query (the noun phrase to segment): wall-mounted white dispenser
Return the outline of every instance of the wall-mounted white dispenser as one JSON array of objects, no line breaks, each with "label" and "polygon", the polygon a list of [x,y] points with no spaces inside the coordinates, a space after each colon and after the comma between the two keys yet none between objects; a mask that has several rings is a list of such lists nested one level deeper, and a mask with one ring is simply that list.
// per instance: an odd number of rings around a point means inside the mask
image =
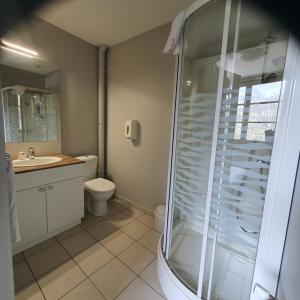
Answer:
[{"label": "wall-mounted white dispenser", "polygon": [[136,120],[126,120],[125,123],[125,136],[127,139],[131,139],[134,140],[138,138],[138,121]]}]

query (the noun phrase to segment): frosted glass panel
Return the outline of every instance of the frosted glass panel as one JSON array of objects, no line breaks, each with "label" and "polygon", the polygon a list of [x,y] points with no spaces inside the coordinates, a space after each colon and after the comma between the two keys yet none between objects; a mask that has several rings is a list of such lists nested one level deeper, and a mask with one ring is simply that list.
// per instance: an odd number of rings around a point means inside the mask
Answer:
[{"label": "frosted glass panel", "polygon": [[[169,263],[172,269],[180,279],[196,293],[197,291],[200,269],[200,262],[203,234],[203,227],[204,221],[211,148],[212,141],[219,70],[216,64],[220,57],[222,41],[222,35],[225,7],[225,1],[212,1],[190,17],[186,24],[184,32],[184,52],[182,60],[182,72],[180,98],[178,106],[178,113],[176,139],[175,160],[174,167],[175,171],[172,195],[174,205],[171,244],[169,256]],[[217,40],[207,48],[207,37],[205,26],[213,15],[214,25],[210,33],[215,36]]]},{"label": "frosted glass panel", "polygon": [[[240,8],[236,2],[232,9],[225,66],[224,77],[228,79],[224,82],[221,103],[220,118],[218,124],[217,142],[213,178],[212,194],[209,221],[209,229],[206,253],[202,299],[221,300],[249,300],[262,218],[277,119],[287,45],[287,36],[273,24],[270,20],[242,2]],[[249,33],[244,30],[250,21],[260,25],[264,35],[256,28],[257,37],[245,41]],[[272,64],[272,60],[280,63]]]}]

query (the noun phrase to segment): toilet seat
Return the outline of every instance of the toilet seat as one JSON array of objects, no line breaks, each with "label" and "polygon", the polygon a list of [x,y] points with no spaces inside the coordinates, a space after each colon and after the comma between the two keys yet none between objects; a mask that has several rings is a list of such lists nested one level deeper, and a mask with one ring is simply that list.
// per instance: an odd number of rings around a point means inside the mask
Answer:
[{"label": "toilet seat", "polygon": [[97,178],[85,182],[85,189],[90,192],[107,192],[115,189],[115,184],[112,182],[108,180],[101,178]]}]

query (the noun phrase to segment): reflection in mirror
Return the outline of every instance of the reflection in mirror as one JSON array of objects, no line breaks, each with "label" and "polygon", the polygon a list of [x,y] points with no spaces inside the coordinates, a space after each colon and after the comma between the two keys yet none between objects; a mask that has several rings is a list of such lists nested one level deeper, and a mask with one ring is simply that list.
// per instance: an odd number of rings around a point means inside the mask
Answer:
[{"label": "reflection in mirror", "polygon": [[60,141],[60,119],[59,86],[60,79],[59,68],[57,65],[41,60],[32,55],[24,55],[24,53],[17,51],[13,51],[9,48],[1,46],[0,59],[0,72],[2,84],[2,94],[5,134],[5,139],[6,143],[41,142],[55,142]]}]

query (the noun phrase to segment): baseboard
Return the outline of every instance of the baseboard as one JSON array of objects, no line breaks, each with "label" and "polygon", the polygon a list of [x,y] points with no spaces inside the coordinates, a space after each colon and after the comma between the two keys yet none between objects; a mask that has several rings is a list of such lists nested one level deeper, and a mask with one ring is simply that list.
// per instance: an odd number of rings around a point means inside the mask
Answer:
[{"label": "baseboard", "polygon": [[125,204],[130,205],[140,210],[149,215],[154,216],[154,211],[146,207],[135,202],[124,197],[119,194],[115,194],[115,198],[119,201],[124,203]]}]

